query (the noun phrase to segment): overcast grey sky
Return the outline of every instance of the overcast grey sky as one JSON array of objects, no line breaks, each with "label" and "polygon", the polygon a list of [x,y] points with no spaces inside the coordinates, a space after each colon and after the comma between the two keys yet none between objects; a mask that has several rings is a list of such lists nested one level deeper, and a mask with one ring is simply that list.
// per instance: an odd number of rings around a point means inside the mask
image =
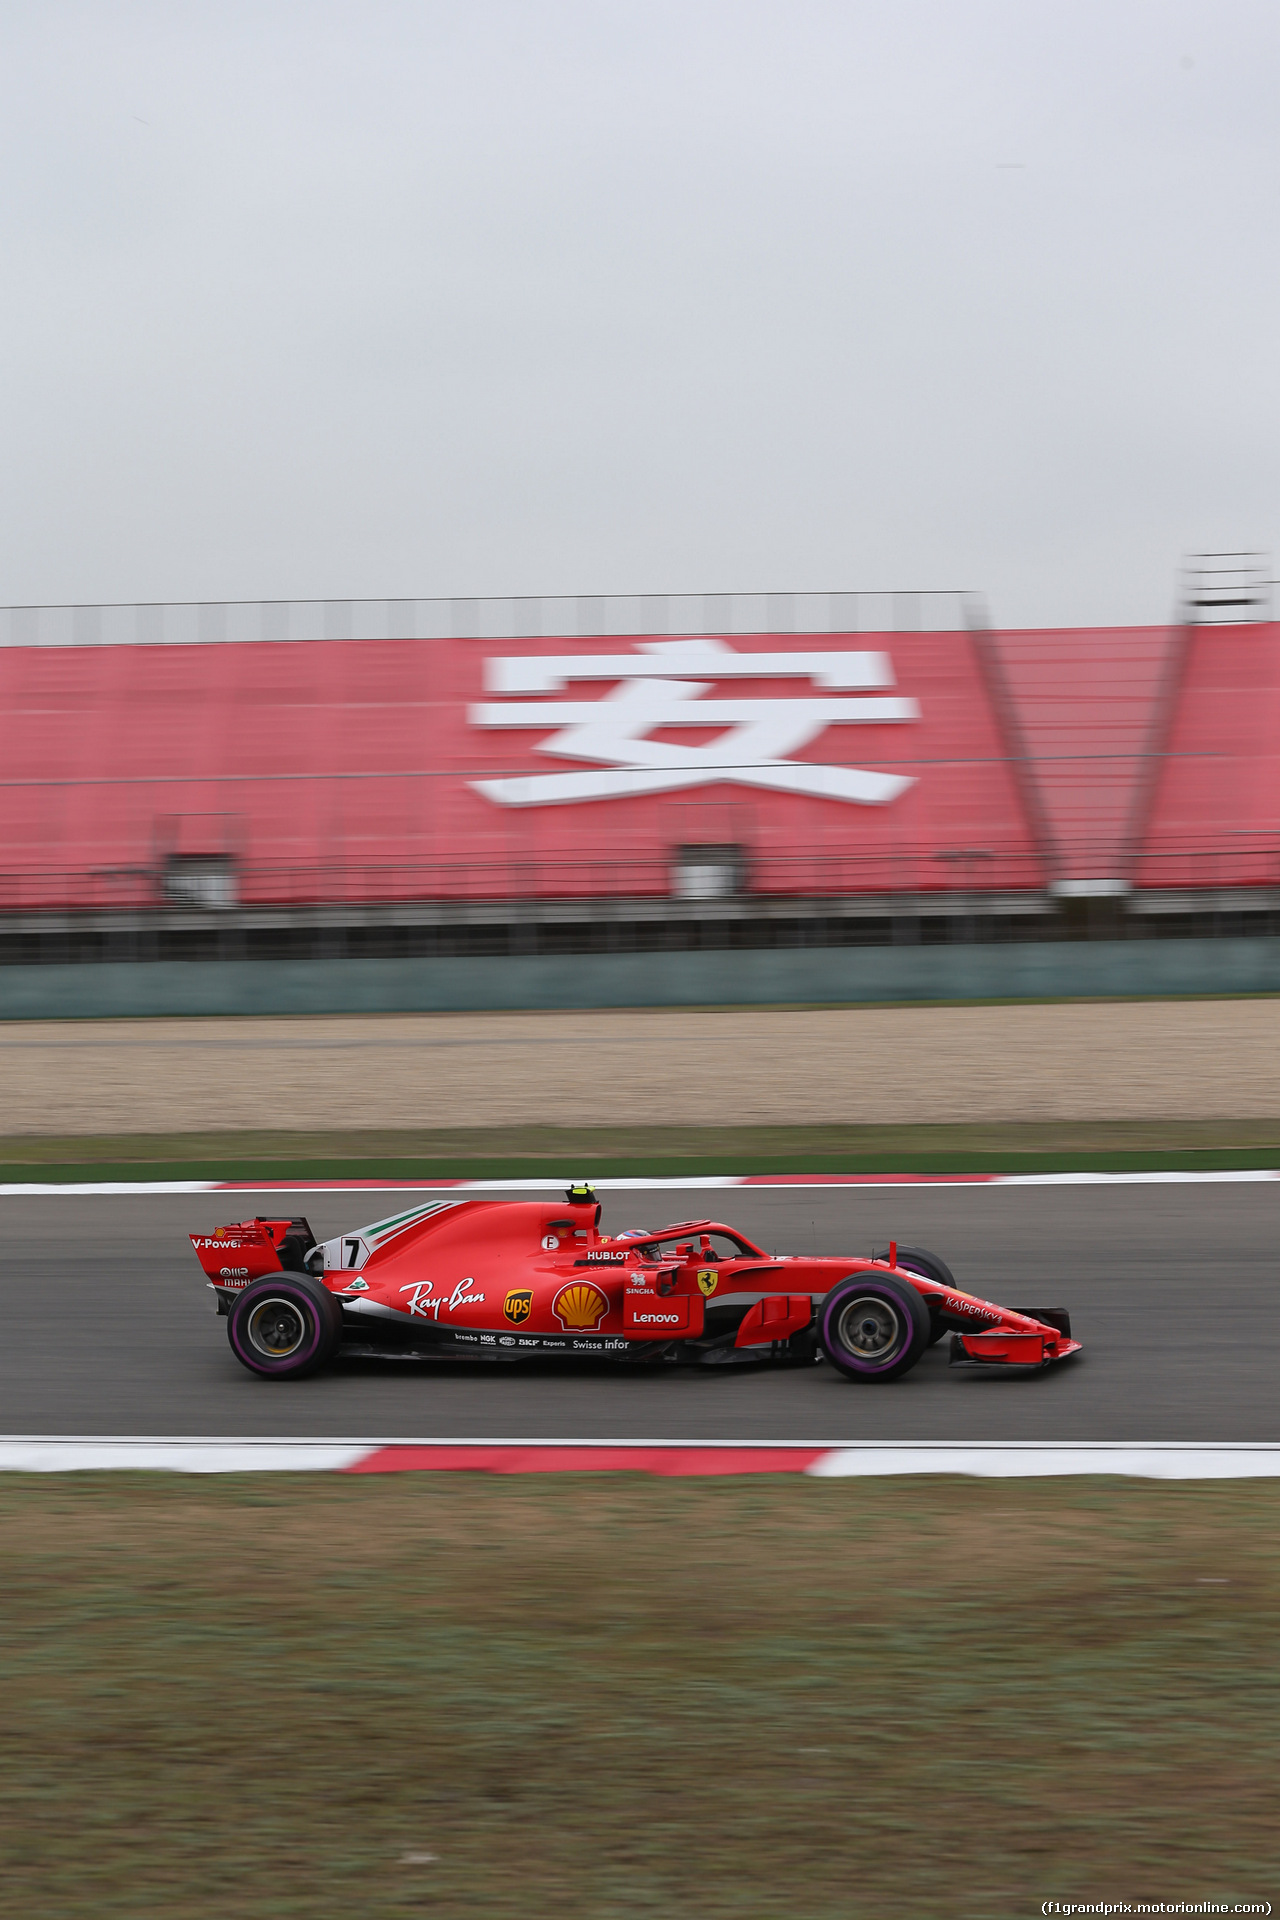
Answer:
[{"label": "overcast grey sky", "polygon": [[1280,363],[1280,10],[1273,0],[150,0],[0,0],[1,342],[0,602],[968,586],[985,589],[1001,625],[1163,620],[1184,549],[1280,546],[1276,458]]}]

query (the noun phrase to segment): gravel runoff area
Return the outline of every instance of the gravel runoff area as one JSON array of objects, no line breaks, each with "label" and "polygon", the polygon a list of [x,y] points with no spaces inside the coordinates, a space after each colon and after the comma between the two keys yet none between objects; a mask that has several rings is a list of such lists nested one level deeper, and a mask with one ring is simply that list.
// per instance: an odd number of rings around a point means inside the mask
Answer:
[{"label": "gravel runoff area", "polygon": [[167,1019],[0,1023],[0,1073],[7,1134],[73,1134],[279,1127],[435,1127],[524,1125],[778,1125],[1108,1119],[1262,1119],[1280,1116],[1280,998],[847,1008],[683,1009],[341,1017]]}]

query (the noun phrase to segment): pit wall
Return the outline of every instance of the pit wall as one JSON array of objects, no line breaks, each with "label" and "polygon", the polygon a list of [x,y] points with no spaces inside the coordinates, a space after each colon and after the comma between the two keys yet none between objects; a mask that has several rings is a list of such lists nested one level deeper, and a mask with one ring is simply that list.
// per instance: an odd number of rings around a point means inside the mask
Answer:
[{"label": "pit wall", "polygon": [[0,967],[0,1019],[518,1010],[695,1005],[837,1004],[990,999],[1204,995],[1280,992],[1280,937],[980,944],[954,946],[640,953],[561,956],[518,956],[217,962],[171,961]]}]

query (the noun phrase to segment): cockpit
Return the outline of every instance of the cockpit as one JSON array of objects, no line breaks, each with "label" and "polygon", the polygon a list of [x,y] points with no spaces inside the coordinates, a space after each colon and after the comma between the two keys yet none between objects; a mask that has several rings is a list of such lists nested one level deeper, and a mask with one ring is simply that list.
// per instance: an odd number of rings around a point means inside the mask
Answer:
[{"label": "cockpit", "polygon": [[642,1261],[669,1263],[675,1256],[687,1263],[707,1266],[744,1257],[767,1258],[762,1250],[741,1235],[721,1225],[709,1221],[685,1223],[650,1234],[640,1229],[632,1229],[615,1239],[631,1241]]}]

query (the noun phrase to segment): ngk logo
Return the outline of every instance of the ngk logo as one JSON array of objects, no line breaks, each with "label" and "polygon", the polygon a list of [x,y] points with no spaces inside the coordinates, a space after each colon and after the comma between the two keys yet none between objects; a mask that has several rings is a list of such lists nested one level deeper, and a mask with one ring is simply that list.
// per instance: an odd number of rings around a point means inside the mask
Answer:
[{"label": "ngk logo", "polygon": [[[612,690],[592,700],[506,699],[470,707],[470,724],[487,728],[554,729],[534,750],[556,758],[592,762],[600,769],[472,781],[473,788],[501,806],[536,806],[657,793],[727,782],[867,805],[886,805],[913,783],[909,777],[791,759],[831,725],[914,722],[921,716],[916,700],[881,691],[895,686],[891,661],[883,651],[737,652],[722,638],[640,642],[631,654],[488,659],[485,691],[495,695],[556,695],[575,681],[614,681]],[[821,691],[771,698],[708,698],[718,681],[805,680]],[[654,732],[681,728],[722,729],[714,740],[695,746],[653,739]]]}]

